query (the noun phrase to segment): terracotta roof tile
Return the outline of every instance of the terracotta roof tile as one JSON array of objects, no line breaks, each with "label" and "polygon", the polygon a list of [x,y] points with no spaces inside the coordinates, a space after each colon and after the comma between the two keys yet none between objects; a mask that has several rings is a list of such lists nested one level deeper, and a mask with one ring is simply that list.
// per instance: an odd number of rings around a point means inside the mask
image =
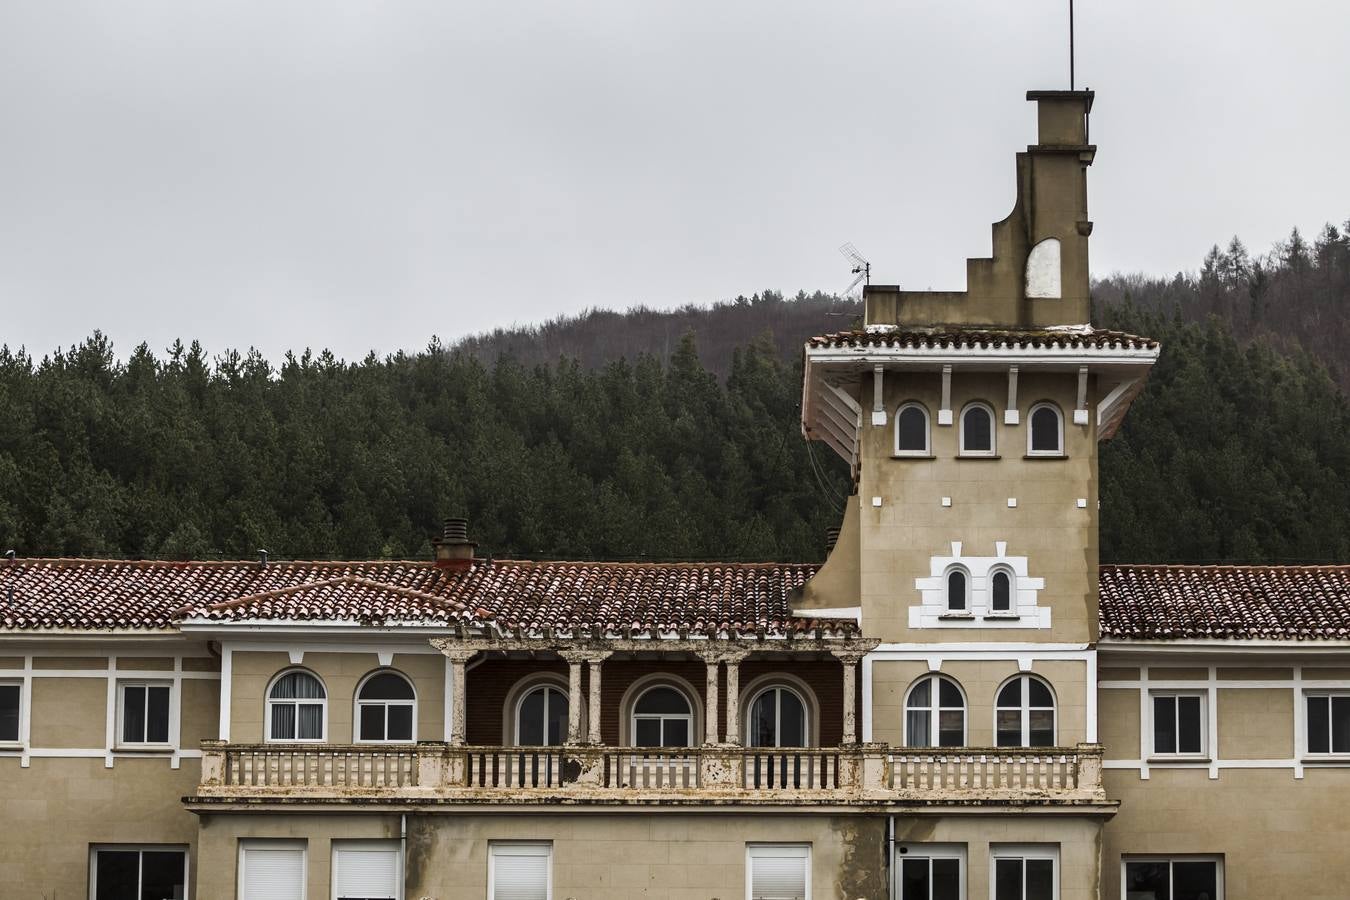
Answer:
[{"label": "terracotta roof tile", "polygon": [[1013,347],[1018,348],[1095,349],[1116,349],[1137,350],[1158,348],[1158,341],[1118,331],[1098,329],[1002,329],[953,326],[945,328],[898,328],[886,330],[861,330],[834,332],[810,338],[807,346],[816,348],[883,347],[924,349]]}]

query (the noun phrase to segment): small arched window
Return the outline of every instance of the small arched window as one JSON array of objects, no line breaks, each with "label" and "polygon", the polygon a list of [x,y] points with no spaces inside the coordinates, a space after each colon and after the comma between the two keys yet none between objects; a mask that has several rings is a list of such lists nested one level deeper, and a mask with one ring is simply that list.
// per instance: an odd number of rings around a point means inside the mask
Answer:
[{"label": "small arched window", "polygon": [[960,422],[960,454],[964,456],[995,456],[994,416],[992,409],[984,403],[970,403],[962,410]]},{"label": "small arched window", "polygon": [[964,568],[954,567],[946,573],[946,590],[947,608],[949,612],[963,613],[969,611],[968,592],[969,578]]},{"label": "small arched window", "polygon": [[927,456],[931,454],[929,420],[927,409],[919,402],[907,402],[900,407],[896,415],[895,452],[896,456]]},{"label": "small arched window", "polygon": [[1009,614],[1013,612],[1012,600],[1013,594],[1013,581],[1012,574],[1005,568],[995,568],[990,576],[990,612],[997,614]]},{"label": "small arched window", "polygon": [[785,686],[774,686],[765,689],[757,694],[750,705],[746,733],[749,745],[753,747],[807,747],[807,718],[806,705],[797,692]]},{"label": "small arched window", "polygon": [[1056,715],[1053,695],[1048,685],[1039,677],[1032,675],[1019,675],[1007,682],[998,692],[996,703],[996,721],[997,745],[1001,747],[1047,747],[1056,745]]},{"label": "small arched window", "polygon": [[519,746],[556,746],[562,744],[567,734],[569,718],[569,700],[566,692],[552,684],[541,684],[531,689],[522,696],[517,705],[515,732],[515,743]]},{"label": "small arched window", "polygon": [[1042,403],[1032,407],[1029,418],[1028,439],[1028,456],[1060,456],[1064,455],[1063,438],[1063,417],[1058,407],[1050,403]]},{"label": "small arched window", "polygon": [[959,747],[965,744],[966,711],[964,697],[957,683],[944,675],[931,674],[923,677],[912,686],[906,698],[904,739],[906,747]]},{"label": "small arched window", "polygon": [[357,741],[362,742],[411,742],[415,740],[415,714],[416,700],[413,687],[405,677],[398,673],[386,670],[372,674],[360,686],[357,693]]},{"label": "small arched window", "polygon": [[268,741],[324,741],[326,729],[326,690],[317,677],[304,670],[292,670],[277,677],[269,689],[267,697]]},{"label": "small arched window", "polygon": [[669,685],[658,685],[645,690],[633,706],[631,735],[635,747],[689,747],[693,731],[693,715],[689,700],[681,691]]}]

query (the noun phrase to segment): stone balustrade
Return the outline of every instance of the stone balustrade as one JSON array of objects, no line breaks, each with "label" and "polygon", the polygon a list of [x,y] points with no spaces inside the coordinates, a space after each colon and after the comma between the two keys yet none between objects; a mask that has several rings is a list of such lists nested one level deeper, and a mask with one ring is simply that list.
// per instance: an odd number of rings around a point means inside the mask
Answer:
[{"label": "stone balustrade", "polygon": [[984,748],[936,749],[893,748],[876,744],[834,748],[777,749],[714,745],[685,749],[618,748],[589,745],[542,748],[460,746],[436,742],[400,745],[235,744],[204,741],[201,784],[191,803],[371,800],[395,803],[459,802],[526,803],[586,802],[864,804],[944,803],[1090,804],[1106,802],[1101,779],[1101,748],[1097,745],[1028,749]]}]

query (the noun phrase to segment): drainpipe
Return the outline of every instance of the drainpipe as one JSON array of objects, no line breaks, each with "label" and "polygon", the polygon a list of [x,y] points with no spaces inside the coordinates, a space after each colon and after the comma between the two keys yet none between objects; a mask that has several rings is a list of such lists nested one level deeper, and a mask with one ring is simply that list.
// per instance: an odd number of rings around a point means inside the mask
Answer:
[{"label": "drainpipe", "polygon": [[887,816],[887,837],[885,845],[885,859],[883,864],[887,879],[887,894],[888,900],[896,900],[895,895],[896,875],[894,871],[895,843],[894,816]]},{"label": "drainpipe", "polygon": [[407,829],[406,825],[407,817],[406,813],[401,813],[400,818],[400,846],[402,887],[400,895],[406,898],[408,873],[407,858]]}]

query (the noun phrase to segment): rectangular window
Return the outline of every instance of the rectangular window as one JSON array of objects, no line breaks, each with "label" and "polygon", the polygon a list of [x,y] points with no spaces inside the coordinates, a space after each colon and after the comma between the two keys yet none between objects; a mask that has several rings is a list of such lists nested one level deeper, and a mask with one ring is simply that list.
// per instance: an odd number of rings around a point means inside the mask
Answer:
[{"label": "rectangular window", "polygon": [[544,842],[490,842],[489,847],[489,900],[551,900],[551,864],[552,844]]},{"label": "rectangular window", "polygon": [[13,743],[19,741],[19,736],[21,689],[21,684],[17,682],[0,682],[0,743]]},{"label": "rectangular window", "polygon": [[1204,753],[1204,703],[1202,694],[1159,693],[1152,695],[1153,735],[1153,753],[1160,755],[1199,755]]},{"label": "rectangular window", "polygon": [[301,841],[267,840],[250,840],[239,842],[239,900],[305,900],[305,888],[307,872],[306,845]]},{"label": "rectangular window", "polygon": [[1311,754],[1350,754],[1350,694],[1312,693],[1306,695],[1307,725],[1307,751]]},{"label": "rectangular window", "polygon": [[1122,900],[1223,900],[1223,870],[1221,857],[1174,857],[1170,858],[1125,858],[1122,862]]},{"label": "rectangular window", "polygon": [[809,900],[810,862],[810,846],[806,844],[748,844],[747,849],[747,895],[750,900]]},{"label": "rectangular window", "polygon": [[994,900],[1058,900],[1058,870],[1059,846],[1052,844],[1038,845],[991,845],[991,862]]},{"label": "rectangular window", "polygon": [[145,846],[114,846],[96,847],[91,850],[90,875],[93,900],[185,900],[187,881],[187,851],[178,847],[149,845]]},{"label": "rectangular window", "polygon": [[131,744],[166,745],[169,741],[169,730],[171,685],[167,683],[127,683],[119,683],[121,710],[120,744]]},{"label": "rectangular window", "polygon": [[965,894],[965,874],[966,846],[959,844],[899,844],[896,849],[894,872],[898,887],[896,893],[900,900],[962,900]]},{"label": "rectangular window", "polygon": [[397,841],[353,841],[333,841],[332,876],[334,900],[400,900],[402,893],[402,880],[400,847]]}]

